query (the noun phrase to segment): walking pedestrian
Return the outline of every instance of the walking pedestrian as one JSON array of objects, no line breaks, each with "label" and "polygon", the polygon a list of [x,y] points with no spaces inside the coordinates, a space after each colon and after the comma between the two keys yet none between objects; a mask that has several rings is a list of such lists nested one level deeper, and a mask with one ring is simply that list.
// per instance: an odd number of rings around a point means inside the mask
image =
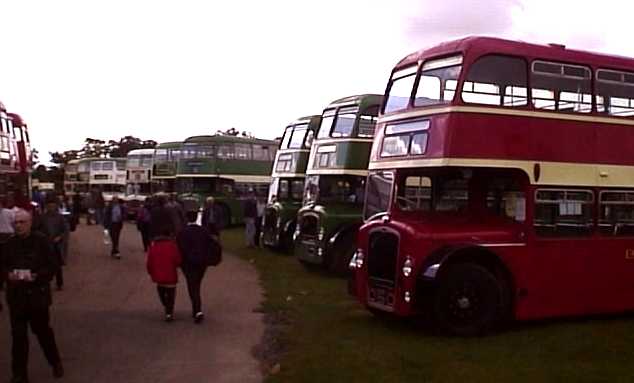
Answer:
[{"label": "walking pedestrian", "polygon": [[112,243],[111,256],[117,259],[121,259],[119,248],[120,235],[123,225],[124,219],[126,216],[126,210],[121,199],[115,197],[110,204],[106,207],[104,215],[104,226],[110,235]]},{"label": "walking pedestrian", "polygon": [[185,215],[182,207],[176,198],[176,194],[171,194],[168,201],[165,206],[169,213],[173,228],[173,235],[176,236],[182,229],[185,225]]},{"label": "walking pedestrian", "polygon": [[50,288],[50,282],[58,267],[52,248],[47,238],[41,233],[31,231],[32,219],[31,214],[21,208],[15,215],[15,227],[16,235],[9,239],[5,247],[5,253],[0,266],[0,276],[7,281],[6,297],[9,308],[12,336],[12,383],[23,383],[28,382],[27,366],[29,346],[28,335],[28,325],[36,336],[47,360],[53,370],[54,378],[60,378],[64,375],[64,371],[52,328],[49,323],[50,318],[49,307],[52,302]]},{"label": "walking pedestrian", "polygon": [[86,194],[83,200],[83,203],[86,210],[86,224],[88,225],[92,225],[95,220],[95,214],[96,214],[94,197],[92,192]]},{"label": "walking pedestrian", "polygon": [[141,234],[143,247],[145,252],[147,252],[150,245],[150,234],[151,214],[150,212],[152,200],[151,197],[148,197],[139,208],[136,219],[137,223],[137,228]]},{"label": "walking pedestrian", "polygon": [[150,219],[150,238],[152,239],[159,236],[163,233],[168,232],[173,236],[174,230],[174,226],[170,214],[169,209],[165,206],[167,202],[165,194],[158,194],[153,200],[153,205],[150,211],[151,218]]},{"label": "walking pedestrian", "polygon": [[255,222],[255,245],[259,247],[260,245],[260,241],[261,231],[264,213],[266,205],[265,201],[261,198],[256,198],[257,216]]},{"label": "walking pedestrian", "polygon": [[[201,225],[206,228],[211,234],[216,236],[216,239],[218,239],[220,234],[220,228],[221,230],[219,219],[220,214],[218,210],[220,208],[215,203],[215,198],[211,196],[206,198],[205,205],[202,215],[201,220]],[[189,220],[189,211],[187,214],[188,222]]]},{"label": "walking pedestrian", "polygon": [[255,222],[257,218],[257,205],[255,193],[252,188],[251,190],[250,188],[248,196],[244,203],[243,217],[245,225],[245,234],[247,247],[255,247],[255,237],[256,233]]},{"label": "walking pedestrian", "polygon": [[55,199],[49,198],[46,202],[45,212],[39,217],[39,225],[41,230],[49,240],[52,246],[54,256],[59,267],[57,268],[55,276],[57,289],[62,291],[64,282],[63,275],[63,268],[61,267],[65,264],[64,251],[64,238],[68,235],[69,229],[68,225],[64,217],[59,212],[57,203]]},{"label": "walking pedestrian", "polygon": [[[2,199],[0,199],[0,263],[3,256],[4,246],[9,239],[14,233],[14,222],[15,214],[14,210],[5,207],[5,201]],[[0,291],[3,290],[4,282],[2,278],[0,278]],[[2,303],[0,301],[0,311],[2,307]]]},{"label": "walking pedestrian", "polygon": [[177,242],[182,256],[182,263],[181,268],[186,279],[188,291],[192,306],[192,317],[196,323],[200,323],[204,317],[202,310],[202,304],[200,291],[203,278],[207,269],[212,251],[219,251],[219,245],[217,241],[217,231],[210,233],[207,227],[196,224],[197,216],[197,211],[188,211],[186,215],[188,222],[187,226],[180,232],[177,238]]},{"label": "walking pedestrian", "polygon": [[151,244],[148,251],[146,264],[147,270],[153,282],[157,284],[157,291],[161,302],[164,307],[165,313],[165,321],[170,322],[173,320],[174,308],[176,292],[176,286],[178,282],[178,276],[177,269],[181,263],[181,256],[177,244],[168,231],[164,231],[161,235],[157,236]]},{"label": "walking pedestrian", "polygon": [[[94,189],[93,197],[95,209],[95,215],[97,225],[103,225],[105,218],[105,211],[106,203],[101,189]],[[114,199],[117,197],[113,197],[113,201]]]}]

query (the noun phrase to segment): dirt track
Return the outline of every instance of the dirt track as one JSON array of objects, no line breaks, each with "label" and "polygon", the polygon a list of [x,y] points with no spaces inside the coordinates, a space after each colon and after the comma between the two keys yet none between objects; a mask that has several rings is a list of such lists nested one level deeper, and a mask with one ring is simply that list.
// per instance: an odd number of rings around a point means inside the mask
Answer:
[{"label": "dirt track", "polygon": [[[207,318],[201,325],[194,325],[190,317],[191,309],[182,273],[177,293],[176,320],[172,323],[162,322],[162,311],[155,288],[147,276],[139,234],[133,225],[127,225],[122,234],[121,247],[122,261],[111,259],[103,242],[100,227],[82,225],[72,234],[69,260],[65,270],[65,291],[53,293],[52,322],[66,370],[64,382],[153,383],[192,382],[258,382],[262,379],[258,363],[251,354],[251,350],[262,338],[264,327],[261,315],[254,312],[263,297],[256,272],[251,265],[233,256],[225,254],[222,265],[208,269],[203,286],[203,309]],[[0,317],[0,383],[10,378],[10,330],[6,306]],[[32,335],[29,369],[31,382],[53,382],[50,370],[35,339]]]}]

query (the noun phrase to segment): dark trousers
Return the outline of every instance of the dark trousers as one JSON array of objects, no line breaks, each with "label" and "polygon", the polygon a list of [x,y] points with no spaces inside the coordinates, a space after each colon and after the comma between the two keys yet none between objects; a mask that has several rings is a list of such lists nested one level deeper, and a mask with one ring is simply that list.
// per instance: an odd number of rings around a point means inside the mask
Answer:
[{"label": "dark trousers", "polygon": [[151,241],[150,236],[150,230],[149,225],[145,224],[141,225],[143,226],[140,226],[139,230],[141,234],[144,251],[148,252],[147,251],[149,247]]},{"label": "dark trousers", "polygon": [[200,293],[202,281],[207,267],[205,266],[184,266],[182,269],[186,279],[188,292],[191,301],[192,307],[192,317],[197,313],[202,311],[201,295]]},{"label": "dark trousers", "polygon": [[119,244],[120,234],[122,229],[123,223],[121,222],[113,222],[110,226],[110,234],[112,242],[112,249],[111,253],[114,254],[118,254],[119,252]]},{"label": "dark trousers", "polygon": [[26,376],[27,372],[28,354],[29,350],[28,327],[30,325],[32,331],[36,336],[47,360],[50,365],[53,366],[61,362],[53,331],[49,324],[49,312],[48,308],[11,310],[10,316],[12,333],[12,371],[15,376]]},{"label": "dark trousers", "polygon": [[168,287],[157,285],[157,289],[159,298],[165,309],[165,314],[173,314],[175,302],[176,288],[174,287]]}]

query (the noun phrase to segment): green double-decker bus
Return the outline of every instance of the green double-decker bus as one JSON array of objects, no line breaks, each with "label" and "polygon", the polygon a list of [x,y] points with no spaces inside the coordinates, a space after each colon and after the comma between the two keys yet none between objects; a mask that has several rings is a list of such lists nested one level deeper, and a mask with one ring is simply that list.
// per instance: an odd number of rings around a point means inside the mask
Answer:
[{"label": "green double-decker bus", "polygon": [[268,201],[263,218],[261,240],[264,245],[279,250],[291,250],[293,241],[293,235],[295,230],[297,212],[302,205],[305,175],[310,153],[310,147],[321,122],[321,115],[315,115],[301,118],[293,122],[286,127],[277,153],[273,168]]},{"label": "green double-decker bus", "polygon": [[278,145],[278,141],[219,134],[211,135],[194,136],[185,140],[181,147],[181,155],[177,163],[176,176],[176,191],[188,210],[202,208],[205,200],[208,196],[213,196],[218,204],[219,224],[222,227],[242,222],[242,202],[250,190],[254,191],[258,198],[266,199],[270,182],[270,175],[273,161]]},{"label": "green double-decker bus", "polygon": [[153,193],[160,192],[164,192],[171,193],[175,192],[176,174],[177,165],[181,155],[181,150],[182,142],[167,142],[158,144],[155,148],[153,157],[152,182],[151,188]]},{"label": "green double-decker bus", "polygon": [[336,273],[343,274],[348,271],[348,264],[354,252],[357,228],[362,224],[362,213],[368,164],[379,107],[382,99],[381,95],[366,94],[348,97],[334,101],[324,110],[320,127],[312,146],[306,176],[302,208],[298,212],[296,230],[294,236],[294,253],[305,266],[323,266]]}]

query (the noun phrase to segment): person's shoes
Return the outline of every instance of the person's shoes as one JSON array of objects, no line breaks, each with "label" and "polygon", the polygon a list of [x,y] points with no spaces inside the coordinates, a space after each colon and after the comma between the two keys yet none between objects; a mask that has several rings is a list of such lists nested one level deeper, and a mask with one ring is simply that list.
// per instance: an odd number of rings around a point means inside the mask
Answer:
[{"label": "person's shoes", "polygon": [[194,316],[194,321],[197,325],[198,324],[202,322],[204,318],[204,314],[201,312],[197,312]]},{"label": "person's shoes", "polygon": [[58,363],[53,366],[53,374],[54,378],[58,379],[63,377],[64,375],[64,369],[61,363]]},{"label": "person's shoes", "polygon": [[11,380],[10,383],[28,383],[29,381],[27,377],[25,376],[14,375]]},{"label": "person's shoes", "polygon": [[165,317],[165,322],[169,322],[168,323],[173,321],[174,319],[173,314],[166,314]]},{"label": "person's shoes", "polygon": [[120,260],[121,258],[121,256],[119,252],[117,251],[112,253],[111,252],[111,257],[116,258],[114,259]]}]

